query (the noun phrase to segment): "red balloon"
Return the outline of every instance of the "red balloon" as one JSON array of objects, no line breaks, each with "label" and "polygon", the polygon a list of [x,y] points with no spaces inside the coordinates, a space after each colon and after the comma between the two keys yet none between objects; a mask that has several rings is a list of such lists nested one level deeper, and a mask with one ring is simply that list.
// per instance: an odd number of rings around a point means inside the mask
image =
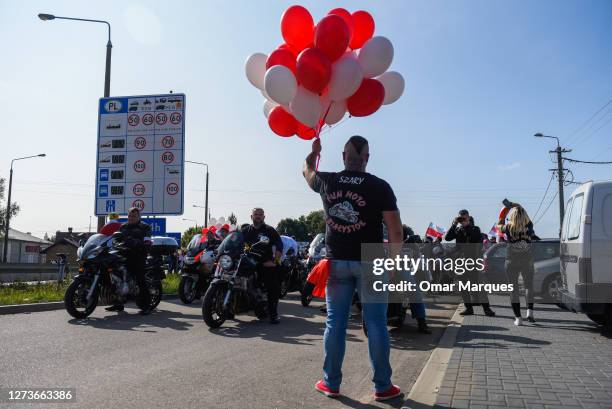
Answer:
[{"label": "red balloon", "polygon": [[370,14],[366,11],[360,10],[352,14],[354,28],[352,37],[350,41],[350,48],[353,49],[361,48],[365,42],[371,38],[374,34],[375,26],[374,20]]},{"label": "red balloon", "polygon": [[349,36],[351,39],[354,28],[354,24],[353,22],[352,15],[346,9],[342,8],[337,8],[332,10],[327,14],[330,15],[337,15],[339,16],[344,20],[346,24],[349,29]]},{"label": "red balloon", "polygon": [[302,51],[305,47],[313,41],[314,29],[314,22],[312,16],[303,6],[295,5],[288,8],[283,14],[281,18],[281,32],[284,40],[298,52]]},{"label": "red balloon", "polygon": [[347,107],[350,115],[357,117],[361,117],[370,115],[378,110],[382,104],[385,94],[384,87],[380,81],[373,79],[364,79],[356,92],[352,96],[347,99]]},{"label": "red balloon", "polygon": [[294,55],[296,58],[299,53],[296,50],[287,44],[285,43],[283,43],[277,48],[283,50],[287,50],[294,54]]},{"label": "red balloon", "polygon": [[298,55],[296,69],[296,76],[299,83],[307,89],[318,94],[325,88],[329,81],[331,76],[331,63],[328,57],[320,50],[316,48],[307,48]]},{"label": "red balloon", "polygon": [[333,14],[325,17],[319,22],[315,30],[315,39],[314,41],[315,47],[323,51],[332,62],[336,60],[345,53],[350,41],[350,32],[348,27],[342,17]]},{"label": "red balloon", "polygon": [[297,131],[298,123],[296,119],[281,106],[275,106],[270,112],[268,118],[268,123],[270,127],[273,132],[280,136],[287,137],[293,136]]},{"label": "red balloon", "polygon": [[316,133],[315,129],[307,127],[307,126],[303,124],[298,121],[297,130],[297,136],[302,139],[305,140],[309,140],[313,139],[316,135]]},{"label": "red balloon", "polygon": [[295,73],[296,69],[296,58],[294,54],[290,50],[284,49],[279,48],[272,52],[268,57],[266,64],[266,70],[275,65],[281,65],[285,66]]}]

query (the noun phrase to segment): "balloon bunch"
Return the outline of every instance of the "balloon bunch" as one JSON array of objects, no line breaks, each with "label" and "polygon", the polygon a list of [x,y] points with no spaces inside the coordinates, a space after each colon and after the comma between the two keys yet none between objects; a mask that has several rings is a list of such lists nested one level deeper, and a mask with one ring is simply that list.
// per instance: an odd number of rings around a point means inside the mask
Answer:
[{"label": "balloon bunch", "polygon": [[375,25],[372,15],[362,10],[351,13],[342,8],[333,9],[315,26],[311,14],[303,6],[293,5],[284,12],[281,19],[281,32],[285,42],[270,54],[255,53],[248,57],[245,65],[246,75],[251,84],[260,89],[265,98],[264,113],[273,132],[284,137],[296,136],[308,140],[318,136],[323,126],[336,124],[348,113],[356,118],[373,114],[383,105],[391,104],[399,99],[404,89],[404,78],[396,71],[387,71],[391,64],[394,52],[392,44],[387,38],[380,36],[373,37]]}]

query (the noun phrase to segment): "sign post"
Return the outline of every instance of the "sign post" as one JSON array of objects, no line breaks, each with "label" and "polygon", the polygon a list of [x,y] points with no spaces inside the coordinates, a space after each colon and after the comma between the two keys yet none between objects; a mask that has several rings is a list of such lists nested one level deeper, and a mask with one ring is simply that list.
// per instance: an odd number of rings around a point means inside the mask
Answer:
[{"label": "sign post", "polygon": [[185,94],[180,94],[153,95],[104,98],[100,99],[99,111],[96,178],[95,215],[104,216],[111,212],[126,214],[130,207],[140,208],[142,216],[173,215],[182,215],[184,208],[184,172]]}]

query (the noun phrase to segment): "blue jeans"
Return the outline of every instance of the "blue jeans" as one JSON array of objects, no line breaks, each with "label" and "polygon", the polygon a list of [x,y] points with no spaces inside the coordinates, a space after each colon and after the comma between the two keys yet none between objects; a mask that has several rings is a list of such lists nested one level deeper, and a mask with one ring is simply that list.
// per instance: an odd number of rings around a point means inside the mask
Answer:
[{"label": "blue jeans", "polygon": [[[342,365],[345,352],[346,333],[354,291],[358,290],[361,300],[366,299],[361,294],[362,278],[381,279],[374,276],[369,268],[362,268],[361,261],[332,260],[329,277],[326,289],[327,317],[324,339],[325,358],[323,368],[325,384],[332,390],[339,390],[342,379]],[[387,293],[377,293],[378,299],[374,302],[362,302],[364,322],[368,330],[368,343],[369,355],[373,373],[373,380],[376,392],[384,392],[392,386],[391,379],[392,370],[389,362],[390,350],[389,336],[387,329]]]}]

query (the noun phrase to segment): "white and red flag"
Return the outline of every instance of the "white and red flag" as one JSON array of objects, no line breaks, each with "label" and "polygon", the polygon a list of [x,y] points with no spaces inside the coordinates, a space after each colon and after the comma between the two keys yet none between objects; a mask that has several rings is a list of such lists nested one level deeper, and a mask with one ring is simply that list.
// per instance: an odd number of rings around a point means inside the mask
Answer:
[{"label": "white and red flag", "polygon": [[489,237],[493,236],[498,237],[504,237],[505,239],[505,236],[500,230],[497,224],[494,224],[488,234]]},{"label": "white and red flag", "polygon": [[426,236],[434,238],[443,238],[446,232],[444,228],[437,225],[433,223],[430,223],[426,231]]}]

